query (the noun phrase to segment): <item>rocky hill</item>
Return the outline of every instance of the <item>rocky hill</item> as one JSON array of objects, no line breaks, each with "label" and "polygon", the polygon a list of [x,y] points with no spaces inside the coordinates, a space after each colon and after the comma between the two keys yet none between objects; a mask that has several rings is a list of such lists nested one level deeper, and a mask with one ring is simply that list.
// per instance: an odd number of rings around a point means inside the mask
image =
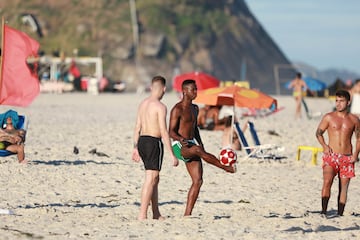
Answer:
[{"label": "rocky hill", "polygon": [[[105,75],[114,80],[120,80],[126,82],[129,90],[134,90],[140,85],[147,85],[153,75],[161,74],[170,80],[174,74],[196,70],[206,72],[224,80],[248,80],[252,88],[257,88],[270,94],[284,92],[283,85],[288,79],[293,77],[293,71],[287,72],[286,67],[282,70],[280,81],[275,82],[274,71],[275,66],[286,66],[290,63],[281,50],[266,32],[249,10],[244,0],[181,0],[177,1],[169,0],[109,0],[105,1],[93,0],[30,0],[24,1],[16,0],[2,2],[0,6],[1,12],[9,25],[28,33],[40,42],[42,50],[47,54],[62,51],[69,57],[75,52],[80,56],[101,56],[104,61],[104,69]],[[23,14],[31,14],[36,18],[39,29],[36,30],[24,22]]]}]

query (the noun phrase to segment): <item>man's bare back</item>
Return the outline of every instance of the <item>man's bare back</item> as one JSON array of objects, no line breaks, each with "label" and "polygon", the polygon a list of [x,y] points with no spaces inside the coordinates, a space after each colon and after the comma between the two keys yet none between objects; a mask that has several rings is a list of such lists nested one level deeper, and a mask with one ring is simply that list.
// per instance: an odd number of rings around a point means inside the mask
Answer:
[{"label": "man's bare back", "polygon": [[161,135],[161,131],[159,127],[159,111],[166,111],[166,106],[157,99],[154,99],[150,97],[148,97],[140,104],[139,109],[139,115],[141,126],[141,135],[146,135],[156,137],[160,137]]}]

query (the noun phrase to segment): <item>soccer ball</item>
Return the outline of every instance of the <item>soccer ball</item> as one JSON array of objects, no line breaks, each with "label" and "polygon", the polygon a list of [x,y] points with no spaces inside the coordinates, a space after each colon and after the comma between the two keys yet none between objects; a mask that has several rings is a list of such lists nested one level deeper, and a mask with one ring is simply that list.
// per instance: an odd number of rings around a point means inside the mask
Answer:
[{"label": "soccer ball", "polygon": [[219,155],[219,159],[221,164],[226,166],[230,166],[237,162],[237,155],[235,151],[233,149],[229,148],[225,148],[223,149],[222,149]]}]

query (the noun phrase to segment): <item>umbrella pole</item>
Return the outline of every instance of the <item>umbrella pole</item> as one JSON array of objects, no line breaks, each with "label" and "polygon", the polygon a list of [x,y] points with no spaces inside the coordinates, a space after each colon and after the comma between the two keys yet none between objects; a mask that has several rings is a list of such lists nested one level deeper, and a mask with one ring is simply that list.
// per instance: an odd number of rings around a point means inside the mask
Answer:
[{"label": "umbrella pole", "polygon": [[235,114],[236,116],[235,111],[235,105],[233,105],[233,110],[232,121],[231,126],[230,141],[230,146],[232,146],[233,142],[234,127],[235,119]]}]

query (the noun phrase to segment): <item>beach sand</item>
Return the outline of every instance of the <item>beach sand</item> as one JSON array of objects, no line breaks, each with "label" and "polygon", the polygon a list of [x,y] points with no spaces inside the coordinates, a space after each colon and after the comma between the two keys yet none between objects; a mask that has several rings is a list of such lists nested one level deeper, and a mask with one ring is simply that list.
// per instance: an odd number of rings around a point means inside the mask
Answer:
[{"label": "beach sand", "polygon": [[[336,217],[337,177],[333,185],[328,218],[320,216],[322,176],[320,152],[317,166],[311,165],[311,151],[302,151],[301,160],[296,162],[296,152],[299,145],[319,146],[315,136],[315,131],[320,119],[307,119],[304,114],[301,120],[294,120],[295,101],[289,96],[277,97],[279,106],[285,109],[265,118],[249,118],[254,122],[261,142],[275,144],[284,148],[281,154],[288,158],[279,160],[246,159],[244,151],[238,151],[237,173],[229,174],[204,162],[204,183],[191,217],[183,217],[190,180],[183,162],[174,169],[166,151],[160,178],[159,193],[160,211],[167,219],[163,221],[152,220],[138,221],[141,188],[144,178],[144,169],[142,163],[134,163],[131,159],[133,131],[137,107],[140,101],[147,96],[128,93],[91,95],[84,93],[65,94],[41,94],[29,108],[12,108],[30,118],[26,147],[26,158],[31,162],[26,165],[18,163],[15,156],[0,158],[0,208],[13,210],[13,215],[0,215],[0,239],[347,239],[360,237],[360,212],[357,200],[360,194],[359,176],[350,182],[348,200],[343,217]],[[217,155],[221,147],[221,131],[200,131],[206,150]],[[327,99],[306,98],[310,110],[324,113],[332,110],[334,103]],[[167,93],[163,100],[168,107],[168,113],[178,99],[174,93]],[[88,152],[94,149],[108,156],[99,156]],[[249,131],[245,131],[248,141],[252,143]],[[80,150],[78,154],[72,153],[75,146]],[[0,110],[4,113],[9,107],[1,106]],[[269,130],[277,132],[279,136],[269,134]]]}]

